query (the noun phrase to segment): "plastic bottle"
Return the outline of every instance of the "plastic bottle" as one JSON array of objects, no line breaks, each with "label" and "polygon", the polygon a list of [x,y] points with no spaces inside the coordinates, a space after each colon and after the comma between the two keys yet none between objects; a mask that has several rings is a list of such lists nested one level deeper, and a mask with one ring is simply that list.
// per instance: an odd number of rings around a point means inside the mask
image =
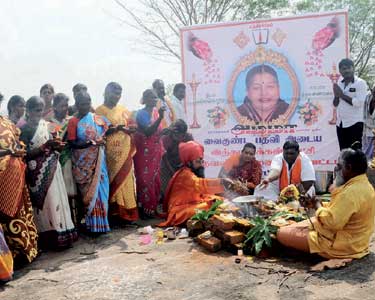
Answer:
[{"label": "plastic bottle", "polygon": [[163,244],[164,240],[163,241],[164,237],[164,234],[162,230],[158,230],[156,233],[157,241],[156,239],[156,244],[161,245],[159,244]]}]

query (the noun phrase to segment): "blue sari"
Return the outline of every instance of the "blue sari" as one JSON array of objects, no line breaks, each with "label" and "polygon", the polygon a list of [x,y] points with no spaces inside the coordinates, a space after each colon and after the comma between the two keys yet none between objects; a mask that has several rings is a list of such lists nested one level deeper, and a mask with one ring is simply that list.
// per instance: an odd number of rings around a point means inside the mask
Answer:
[{"label": "blue sari", "polygon": [[[86,208],[86,214],[85,221],[87,229],[92,232],[106,232],[110,231],[108,220],[109,177],[108,176],[104,146],[93,145],[83,149],[74,149],[72,154],[73,170],[73,175],[77,183],[82,195],[84,204]],[[70,122],[77,124],[74,126],[69,126],[68,131],[68,137],[70,141],[74,135],[77,142],[85,142],[85,141],[102,139],[108,127],[107,121],[103,118],[92,113],[89,113],[78,121],[74,116]],[[75,128],[76,132],[71,132]]]}]

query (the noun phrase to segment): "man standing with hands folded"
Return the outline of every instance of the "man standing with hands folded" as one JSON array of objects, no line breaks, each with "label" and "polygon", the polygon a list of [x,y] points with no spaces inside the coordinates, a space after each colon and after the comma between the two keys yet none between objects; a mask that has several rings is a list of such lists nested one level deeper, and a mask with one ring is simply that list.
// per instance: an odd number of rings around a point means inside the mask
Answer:
[{"label": "man standing with hands folded", "polygon": [[342,80],[333,85],[333,89],[334,97],[333,104],[337,109],[337,117],[336,126],[338,139],[340,150],[348,148],[356,141],[361,142],[362,138],[364,122],[363,117],[363,110],[368,88],[366,82],[362,79],[354,75],[354,64],[352,60],[348,59],[342,59],[339,64],[339,71],[343,78]]}]

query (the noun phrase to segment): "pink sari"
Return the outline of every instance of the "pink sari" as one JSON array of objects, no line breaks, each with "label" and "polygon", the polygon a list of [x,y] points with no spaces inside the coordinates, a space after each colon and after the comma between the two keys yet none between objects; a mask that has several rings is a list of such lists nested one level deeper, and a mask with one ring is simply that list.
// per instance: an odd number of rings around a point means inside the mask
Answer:
[{"label": "pink sari", "polygon": [[[163,149],[160,137],[161,127],[159,126],[158,130],[152,135],[148,137],[139,131],[134,135],[137,151],[134,157],[134,162],[137,190],[137,196],[138,206],[143,209],[144,213],[150,216],[154,215],[159,202],[161,185],[160,176],[160,172],[161,158],[163,153]],[[156,121],[158,117],[158,113],[155,108],[151,116],[145,113],[149,114],[144,110],[140,110],[137,115],[137,121],[138,125],[148,126]]]}]

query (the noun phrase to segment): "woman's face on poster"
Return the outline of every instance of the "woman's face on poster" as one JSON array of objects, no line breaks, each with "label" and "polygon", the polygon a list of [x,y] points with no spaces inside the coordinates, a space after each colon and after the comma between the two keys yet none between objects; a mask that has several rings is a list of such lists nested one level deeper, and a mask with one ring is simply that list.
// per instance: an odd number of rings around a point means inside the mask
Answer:
[{"label": "woman's face on poster", "polygon": [[275,107],[280,97],[280,92],[278,83],[276,79],[271,74],[263,72],[264,73],[259,73],[255,75],[251,81],[247,90],[247,96],[256,110],[260,112],[261,111],[272,111]]}]

